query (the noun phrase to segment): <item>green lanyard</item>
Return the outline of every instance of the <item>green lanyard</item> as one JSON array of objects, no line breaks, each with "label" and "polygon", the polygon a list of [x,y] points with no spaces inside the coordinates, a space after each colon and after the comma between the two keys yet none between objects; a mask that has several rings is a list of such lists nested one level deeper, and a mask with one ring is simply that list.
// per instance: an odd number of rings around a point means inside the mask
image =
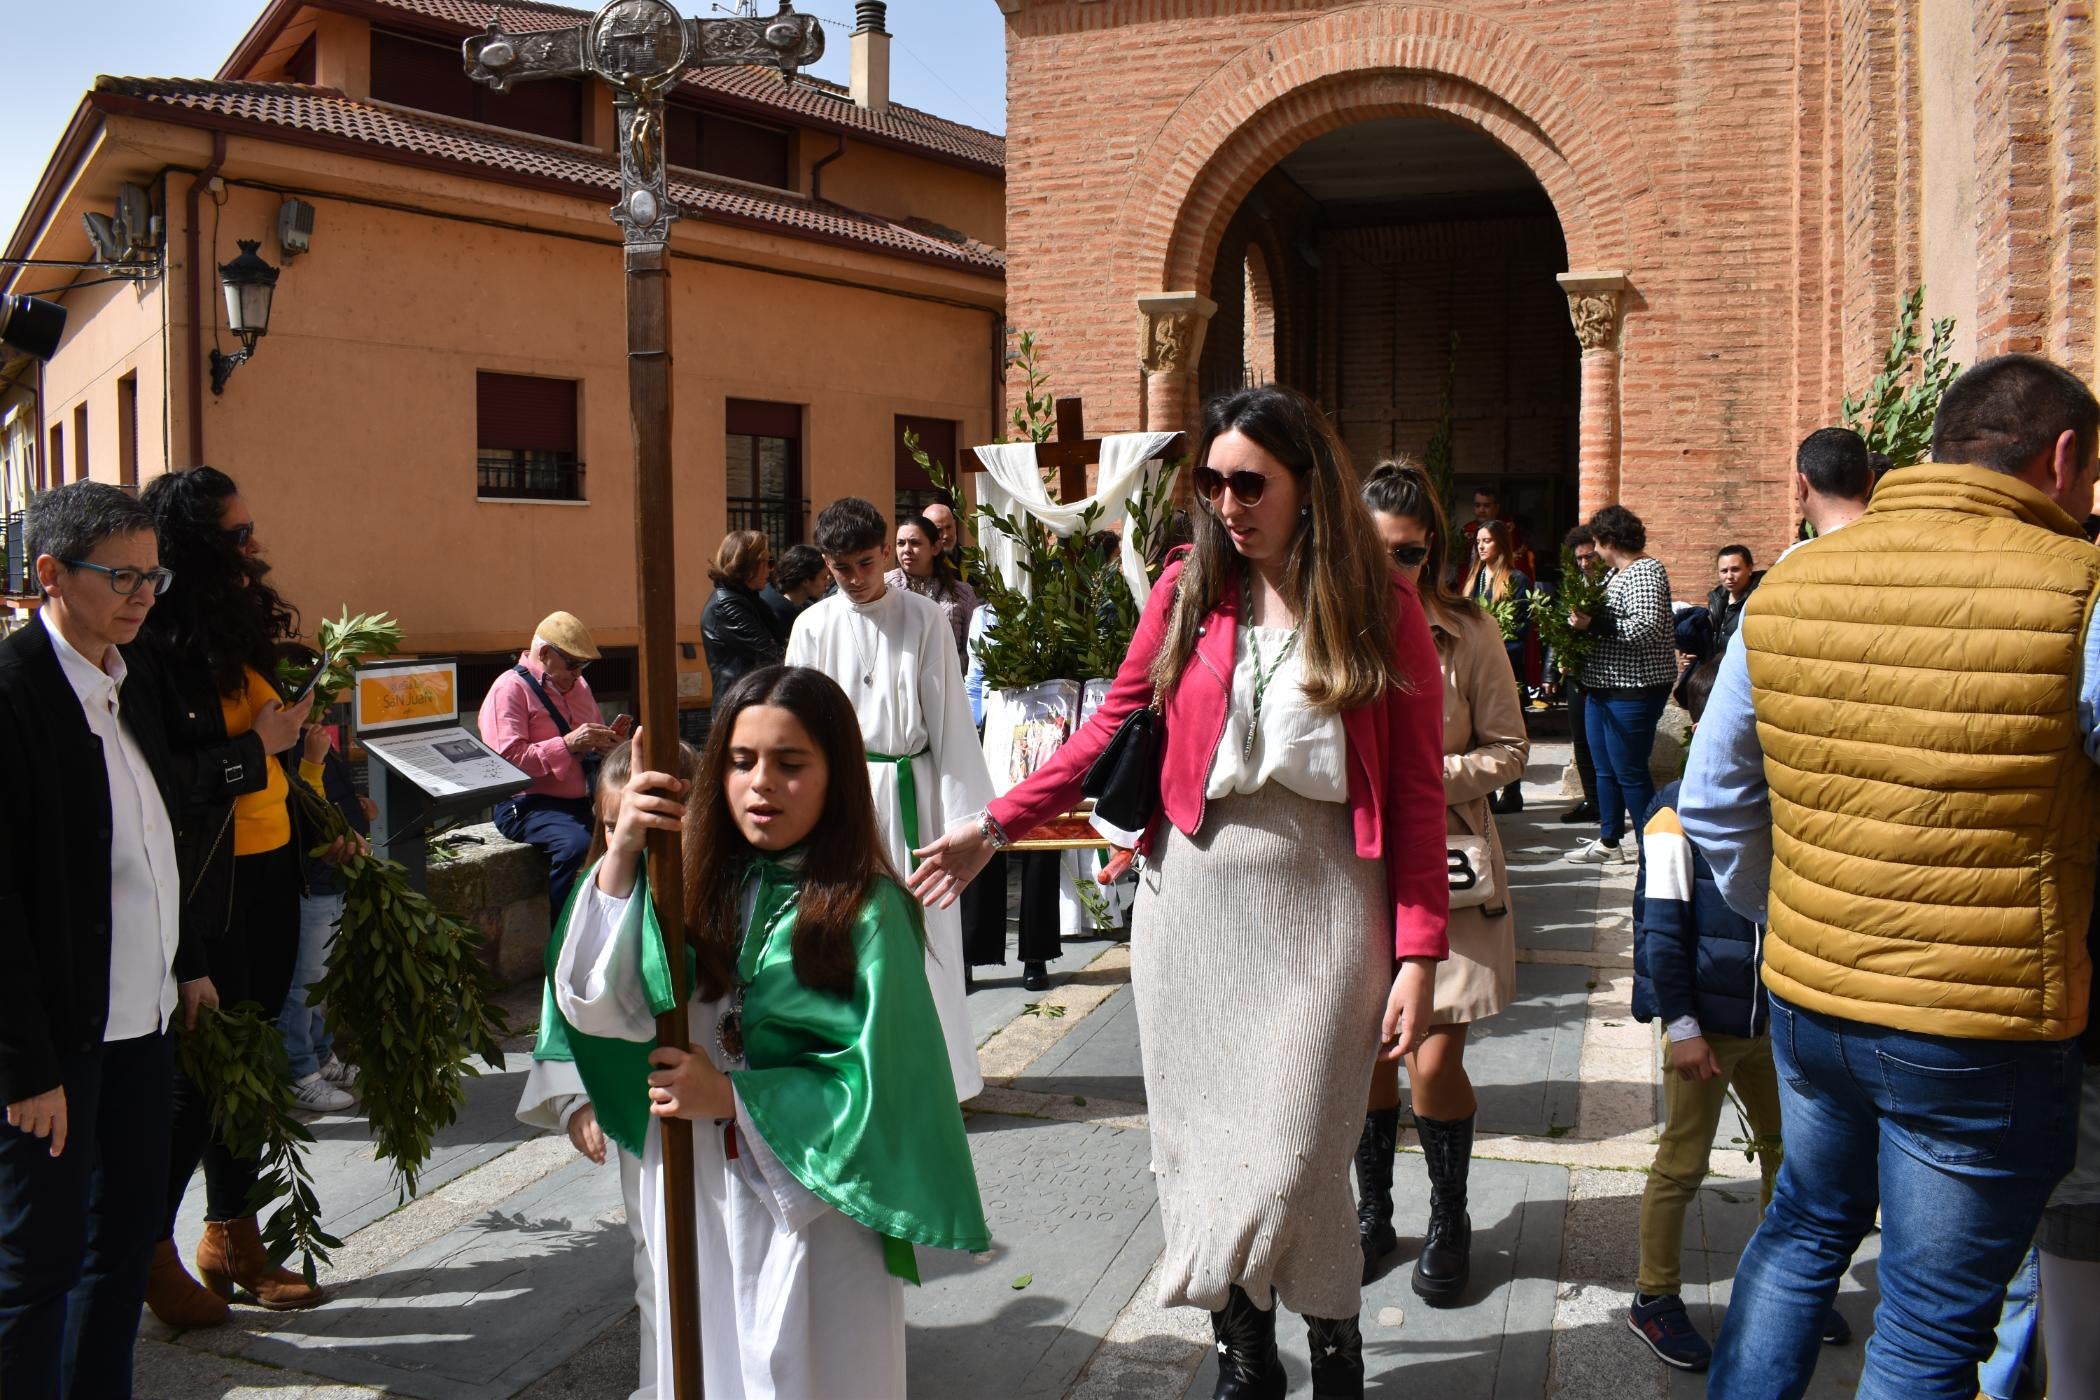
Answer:
[{"label": "green lanyard", "polygon": [[1256,665],[1252,709],[1243,745],[1242,756],[1243,762],[1251,758],[1258,732],[1264,698],[1270,683],[1294,650],[1300,636],[1300,626],[1294,626],[1282,648],[1265,670],[1262,665],[1251,619],[1252,608],[1251,583],[1244,583],[1242,615],[1249,630],[1248,644]]}]

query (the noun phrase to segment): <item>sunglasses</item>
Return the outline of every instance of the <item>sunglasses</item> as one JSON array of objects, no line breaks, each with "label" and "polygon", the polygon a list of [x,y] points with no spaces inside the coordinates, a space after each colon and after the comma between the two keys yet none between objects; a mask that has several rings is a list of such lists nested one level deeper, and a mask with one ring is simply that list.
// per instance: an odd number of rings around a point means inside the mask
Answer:
[{"label": "sunglasses", "polygon": [[1250,507],[1259,503],[1265,491],[1268,479],[1267,475],[1251,471],[1219,472],[1206,466],[1196,467],[1193,473],[1193,482],[1196,492],[1207,502],[1214,503],[1227,488],[1239,504]]},{"label": "sunglasses", "polygon": [[569,671],[580,674],[592,664],[591,660],[573,658],[558,649],[550,648]]},{"label": "sunglasses", "polygon": [[1391,557],[1400,566],[1410,568],[1417,567],[1424,563],[1429,553],[1429,545],[1420,543],[1395,546],[1390,551]]},{"label": "sunglasses", "polygon": [[80,560],[62,559],[60,563],[70,568],[93,570],[106,575],[113,591],[120,596],[128,597],[137,593],[141,587],[149,588],[151,596],[157,597],[171,586],[174,576],[173,571],[163,568],[141,570],[134,568],[115,568]]},{"label": "sunglasses", "polygon": [[231,546],[237,549],[246,547],[254,534],[255,526],[252,521],[221,531],[222,538]]}]

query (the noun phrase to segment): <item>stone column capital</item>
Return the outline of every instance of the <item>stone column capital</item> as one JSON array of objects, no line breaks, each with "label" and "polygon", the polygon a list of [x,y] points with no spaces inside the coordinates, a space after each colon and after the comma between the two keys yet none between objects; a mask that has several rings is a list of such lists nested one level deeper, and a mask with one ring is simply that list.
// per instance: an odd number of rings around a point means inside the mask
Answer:
[{"label": "stone column capital", "polygon": [[1163,293],[1136,298],[1140,313],[1141,363],[1147,373],[1195,372],[1209,322],[1217,309],[1216,303],[1194,291]]},{"label": "stone column capital", "polygon": [[1571,319],[1582,351],[1586,354],[1592,351],[1615,352],[1619,349],[1623,295],[1630,287],[1630,278],[1624,271],[1586,270],[1559,274],[1556,279],[1568,297]]}]

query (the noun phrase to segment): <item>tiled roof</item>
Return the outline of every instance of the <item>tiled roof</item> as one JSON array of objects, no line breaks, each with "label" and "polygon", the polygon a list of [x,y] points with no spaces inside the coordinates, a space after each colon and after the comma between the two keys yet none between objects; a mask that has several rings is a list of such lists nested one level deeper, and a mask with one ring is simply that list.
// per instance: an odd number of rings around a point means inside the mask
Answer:
[{"label": "tiled roof", "polygon": [[[702,69],[686,75],[680,86],[695,92],[719,95],[736,102],[774,109],[781,114],[914,147],[993,171],[1004,172],[1005,140],[999,135],[908,107],[893,105],[877,114],[854,105],[845,87],[805,76],[785,85],[775,71],[753,68]],[[462,36],[482,32],[499,10],[505,28],[514,33],[579,24],[590,17],[589,11],[541,3],[491,3],[487,0],[367,0],[361,11],[389,10],[454,29]]]},{"label": "tiled roof", "polygon": [[[377,159],[406,158],[417,164],[451,165],[604,197],[609,205],[617,196],[617,167],[608,156],[571,144],[378,103],[354,101],[333,91],[289,83],[101,77],[95,100],[127,99],[220,124],[230,121],[368,149]],[[865,245],[922,260],[992,275],[1004,274],[1004,254],[975,240],[947,237],[875,215],[788,192],[687,171],[673,171],[671,197],[693,216],[841,243]]]}]

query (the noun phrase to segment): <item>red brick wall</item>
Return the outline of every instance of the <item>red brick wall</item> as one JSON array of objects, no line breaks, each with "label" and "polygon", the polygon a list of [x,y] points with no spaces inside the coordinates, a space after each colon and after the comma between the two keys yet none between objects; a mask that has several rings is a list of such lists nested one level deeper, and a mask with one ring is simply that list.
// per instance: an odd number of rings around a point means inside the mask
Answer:
[{"label": "red brick wall", "polygon": [[[1813,401],[1830,393],[1829,345],[1798,295],[1805,261],[1824,256],[1820,241],[1802,236],[1802,212],[1821,209],[1822,145],[1801,130],[1829,33],[1789,6],[1656,5],[1646,0],[1473,0],[1452,9],[1274,0],[1024,0],[1009,18],[1009,320],[1036,332],[1057,392],[1085,394],[1093,429],[1137,427],[1143,406],[1135,297],[1191,289],[1225,301],[1208,270],[1248,187],[1309,134],[1370,116],[1427,114],[1476,124],[1529,162],[1552,196],[1577,270],[1625,270],[1631,279],[1623,337],[1620,495],[1639,510],[1684,593],[1703,592],[1714,542],[1723,532],[1771,555],[1791,533],[1790,458]],[[1174,266],[1204,267],[1204,276],[1168,286]]]}]

